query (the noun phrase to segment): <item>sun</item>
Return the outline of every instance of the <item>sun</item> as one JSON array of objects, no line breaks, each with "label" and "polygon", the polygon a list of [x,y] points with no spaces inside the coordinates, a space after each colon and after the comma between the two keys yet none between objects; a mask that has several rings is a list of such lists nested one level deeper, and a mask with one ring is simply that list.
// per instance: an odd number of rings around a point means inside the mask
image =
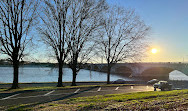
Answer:
[{"label": "sun", "polygon": [[150,51],[154,54],[157,53],[157,49],[154,48]]}]

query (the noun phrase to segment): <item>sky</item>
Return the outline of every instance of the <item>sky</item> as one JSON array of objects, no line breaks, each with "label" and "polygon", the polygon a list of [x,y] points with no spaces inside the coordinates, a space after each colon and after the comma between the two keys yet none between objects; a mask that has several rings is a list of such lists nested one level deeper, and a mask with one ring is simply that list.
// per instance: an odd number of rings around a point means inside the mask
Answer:
[{"label": "sky", "polygon": [[[153,55],[150,50],[147,53],[148,56],[141,61],[144,62],[188,62],[188,5],[188,0],[107,0],[108,4],[114,5],[123,6],[122,7],[135,9],[136,12],[147,25],[151,27],[151,31],[148,37],[148,40],[152,43],[150,44],[151,48],[155,48],[159,51]],[[45,46],[42,46],[42,44],[37,44],[41,46],[40,49],[46,49],[44,50],[36,50],[32,56],[36,56],[32,58],[39,58],[39,59],[43,58],[42,62],[53,62],[54,60],[50,58],[51,57],[45,58],[50,54],[46,54],[47,50]],[[36,51],[39,54],[35,54]]]},{"label": "sky", "polygon": [[188,0],[107,0],[108,3],[115,5],[119,5],[126,8],[133,8],[145,23],[151,27],[151,31],[148,37],[148,39],[152,43],[150,44],[152,48],[155,48],[159,51],[155,54],[152,54],[151,51],[148,51],[148,57],[143,60],[143,62],[188,62],[188,5]]}]

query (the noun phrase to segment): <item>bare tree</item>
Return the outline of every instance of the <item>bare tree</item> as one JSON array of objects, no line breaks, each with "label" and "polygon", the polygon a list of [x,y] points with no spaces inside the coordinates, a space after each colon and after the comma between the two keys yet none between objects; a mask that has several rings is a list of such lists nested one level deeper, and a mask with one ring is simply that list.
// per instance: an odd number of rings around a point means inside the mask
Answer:
[{"label": "bare tree", "polygon": [[75,86],[76,84],[76,76],[80,69],[82,64],[88,62],[90,59],[92,52],[93,49],[96,44],[91,40],[96,36],[94,36],[98,29],[99,30],[101,26],[101,18],[103,14],[103,10],[105,10],[106,6],[105,0],[72,0],[70,10],[70,15],[68,19],[68,24],[69,28],[68,32],[69,40],[67,41],[67,45],[68,43],[70,47],[70,53],[67,60],[68,60],[69,67],[72,69],[73,75],[72,86]]},{"label": "bare tree", "polygon": [[69,48],[65,41],[66,41],[67,37],[66,29],[67,29],[67,17],[69,13],[68,10],[70,6],[70,1],[72,0],[53,0],[55,1],[49,0],[44,0],[44,4],[43,13],[41,14],[41,18],[43,23],[41,27],[37,28],[39,29],[39,33],[43,36],[41,36],[42,41],[53,49],[54,53],[55,56],[58,62],[59,70],[58,84],[56,85],[59,87],[63,86],[62,81],[62,76],[63,72],[62,69],[65,62],[65,60],[69,51]]},{"label": "bare tree", "polygon": [[12,88],[18,88],[18,82],[19,66],[19,62],[25,55],[26,54],[25,51],[27,45],[31,39],[31,38],[28,34],[31,28],[34,24],[34,21],[36,18],[35,14],[37,6],[37,0],[33,1],[21,0],[1,0],[0,3],[0,34],[1,34],[0,38],[0,42],[2,46],[0,47],[0,51],[2,54],[6,54],[9,58],[12,61],[14,70],[13,75],[14,75],[13,80]]},{"label": "bare tree", "polygon": [[99,54],[101,54],[105,59],[108,65],[107,74],[107,84],[111,83],[110,82],[110,74],[113,64],[120,62],[124,62],[127,60],[136,60],[141,59],[141,56],[143,56],[146,49],[147,43],[145,38],[147,35],[150,28],[144,24],[144,23],[136,14],[134,10],[128,9],[124,9],[120,7],[112,7],[107,10],[106,14],[103,19],[104,23],[104,29],[99,31],[100,38],[97,40],[99,45]]}]

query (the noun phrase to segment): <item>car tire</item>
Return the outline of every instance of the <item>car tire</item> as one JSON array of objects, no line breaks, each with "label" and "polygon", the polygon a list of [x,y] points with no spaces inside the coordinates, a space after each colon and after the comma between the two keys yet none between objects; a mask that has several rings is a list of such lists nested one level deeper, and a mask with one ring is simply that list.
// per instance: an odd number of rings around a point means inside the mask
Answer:
[{"label": "car tire", "polygon": [[161,91],[164,91],[164,88],[161,88]]}]

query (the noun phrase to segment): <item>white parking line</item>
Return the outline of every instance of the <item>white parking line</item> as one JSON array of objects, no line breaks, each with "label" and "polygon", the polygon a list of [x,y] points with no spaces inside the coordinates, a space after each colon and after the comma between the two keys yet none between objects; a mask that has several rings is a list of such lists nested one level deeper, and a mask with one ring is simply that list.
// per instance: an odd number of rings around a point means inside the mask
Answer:
[{"label": "white parking line", "polygon": [[77,89],[74,93],[79,93],[77,92],[81,89]]},{"label": "white parking line", "polygon": [[[36,96],[16,97],[16,98],[9,98],[9,99],[26,99],[27,98],[43,97],[44,95],[36,95]],[[57,96],[57,95],[67,95],[72,93],[59,93],[59,94],[51,94],[50,96]],[[2,100],[0,99],[0,100]],[[72,94],[73,94],[73,93]]]},{"label": "white parking line", "polygon": [[133,89],[133,86],[131,86],[131,89]]},{"label": "white parking line", "polygon": [[45,94],[43,95],[46,96],[47,96],[55,91],[56,90],[53,90],[49,92]]},{"label": "white parking line", "polygon": [[98,92],[101,91],[101,87],[99,87],[98,91],[97,89]]},{"label": "white parking line", "polygon": [[118,87],[117,86],[115,90],[118,90],[120,88]]},{"label": "white parking line", "polygon": [[1,100],[5,100],[18,95],[20,94],[16,94],[11,96],[10,96],[0,99]]}]

